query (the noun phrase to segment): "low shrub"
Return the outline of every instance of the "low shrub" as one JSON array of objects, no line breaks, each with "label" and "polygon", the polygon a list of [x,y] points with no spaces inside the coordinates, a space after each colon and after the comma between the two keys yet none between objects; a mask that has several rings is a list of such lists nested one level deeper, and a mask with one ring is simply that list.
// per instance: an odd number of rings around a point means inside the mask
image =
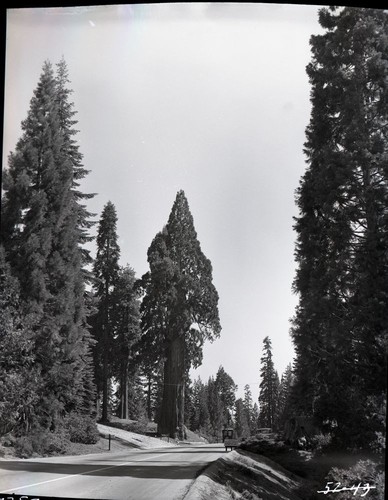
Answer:
[{"label": "low shrub", "polygon": [[35,454],[42,456],[47,456],[66,453],[69,442],[66,434],[62,431],[56,432],[54,433],[47,430],[36,430],[27,435],[16,438],[14,444],[15,454],[21,458],[28,458]]},{"label": "low shrub", "polygon": [[72,413],[65,419],[64,425],[69,436],[70,441],[75,443],[92,444],[97,443],[99,439],[99,435],[96,423],[91,417],[84,415]]},{"label": "low shrub", "polygon": [[143,419],[142,420],[129,422],[127,421],[124,422],[116,421],[109,422],[109,426],[117,428],[122,429],[129,432],[134,432],[140,434],[145,434],[149,431],[148,426],[149,424],[147,420]]},{"label": "low shrub", "polygon": [[310,441],[310,445],[311,449],[319,453],[325,450],[331,444],[332,438],[331,434],[327,434],[319,433],[312,437]]},{"label": "low shrub", "polygon": [[[363,486],[368,484],[373,487],[367,493],[369,498],[376,500],[384,500],[385,477],[384,472],[376,463],[371,460],[360,460],[353,466],[347,469],[343,469],[335,467],[330,470],[328,476],[326,477],[327,481],[333,483],[332,488],[333,489],[337,483],[341,483],[339,487],[348,487],[360,485]],[[341,492],[341,499],[353,499],[355,494],[353,490]],[[359,490],[360,496],[365,496],[365,490]]]},{"label": "low shrub", "polygon": [[248,439],[240,444],[240,448],[244,450],[252,452],[258,454],[266,455],[267,456],[286,452],[289,448],[281,441],[270,440],[254,437]]}]

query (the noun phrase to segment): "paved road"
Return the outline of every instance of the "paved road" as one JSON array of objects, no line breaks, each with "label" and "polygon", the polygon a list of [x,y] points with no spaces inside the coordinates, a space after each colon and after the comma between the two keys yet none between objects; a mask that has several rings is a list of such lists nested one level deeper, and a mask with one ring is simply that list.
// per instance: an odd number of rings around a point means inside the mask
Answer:
[{"label": "paved road", "polygon": [[146,450],[133,450],[72,457],[59,457],[22,460],[0,460],[0,492],[17,494],[96,499],[177,500],[183,498],[189,486],[201,468],[220,457],[224,452],[223,445],[214,444]]}]

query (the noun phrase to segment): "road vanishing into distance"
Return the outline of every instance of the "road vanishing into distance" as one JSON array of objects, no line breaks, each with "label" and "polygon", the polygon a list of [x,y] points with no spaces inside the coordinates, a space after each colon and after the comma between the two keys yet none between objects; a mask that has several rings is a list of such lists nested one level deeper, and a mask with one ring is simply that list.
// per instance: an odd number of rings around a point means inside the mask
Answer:
[{"label": "road vanishing into distance", "polygon": [[226,450],[222,444],[201,445],[203,444],[143,450],[133,449],[117,452],[111,452],[71,457],[67,456],[18,460],[0,460],[0,492],[9,494],[76,498],[125,500],[177,500],[183,498],[192,482],[201,469],[224,454]]}]

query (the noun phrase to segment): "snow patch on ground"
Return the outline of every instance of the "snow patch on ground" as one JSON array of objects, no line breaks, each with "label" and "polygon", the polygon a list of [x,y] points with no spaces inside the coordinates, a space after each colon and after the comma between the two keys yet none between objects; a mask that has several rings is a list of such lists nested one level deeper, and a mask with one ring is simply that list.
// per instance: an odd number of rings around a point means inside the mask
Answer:
[{"label": "snow patch on ground", "polygon": [[250,456],[247,454],[242,455],[237,452],[233,452],[233,454],[229,454],[224,457],[226,461],[237,463],[247,467],[253,471],[263,475],[270,480],[279,485],[286,483],[293,487],[297,487],[297,482],[291,479],[284,469],[281,473],[278,468],[280,466],[275,466],[274,462],[272,466],[262,461],[258,461],[252,458],[253,454]]},{"label": "snow patch on ground", "polygon": [[119,440],[124,441],[133,446],[137,448],[144,449],[171,447],[177,446],[175,443],[165,441],[161,439],[146,436],[132,432],[126,431],[125,430],[100,424],[97,424],[98,430],[101,435],[106,438],[110,434]]},{"label": "snow patch on ground", "polygon": [[255,500],[301,500],[292,490],[298,487],[298,483],[293,475],[274,462],[262,456],[243,451],[232,451],[211,464],[194,482],[184,500],[232,500],[248,498]]},{"label": "snow patch on ground", "polygon": [[[184,499],[185,500],[233,500],[235,499],[231,496],[231,492],[226,485],[216,481],[208,476],[209,475],[202,474],[194,481]],[[216,468],[213,464],[206,470],[210,472],[214,471]]]}]

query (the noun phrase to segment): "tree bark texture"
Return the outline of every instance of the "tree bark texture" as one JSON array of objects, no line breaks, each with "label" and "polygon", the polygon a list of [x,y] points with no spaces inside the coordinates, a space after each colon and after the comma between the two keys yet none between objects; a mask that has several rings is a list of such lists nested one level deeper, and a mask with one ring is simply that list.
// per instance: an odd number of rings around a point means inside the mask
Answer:
[{"label": "tree bark texture", "polygon": [[128,419],[128,366],[128,362],[126,359],[122,364],[121,382],[120,407],[120,414],[122,419]]},{"label": "tree bark texture", "polygon": [[172,438],[184,439],[184,340],[183,336],[177,336],[170,340],[167,352],[167,357],[164,367],[164,382],[162,408],[160,420],[158,427],[159,434],[167,434]]}]

